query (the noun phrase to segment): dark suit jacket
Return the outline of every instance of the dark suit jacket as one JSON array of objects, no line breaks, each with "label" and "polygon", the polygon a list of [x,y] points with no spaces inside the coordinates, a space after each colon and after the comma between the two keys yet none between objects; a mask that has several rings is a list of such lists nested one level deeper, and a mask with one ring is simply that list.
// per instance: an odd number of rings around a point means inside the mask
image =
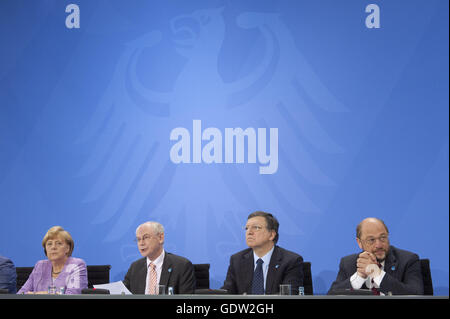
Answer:
[{"label": "dark suit jacket", "polygon": [[9,293],[16,293],[16,270],[14,265],[12,261],[9,259],[5,257],[0,256],[0,289],[7,289]]},{"label": "dark suit jacket", "polygon": [[[174,287],[174,294],[194,294],[195,284],[194,268],[192,264],[188,259],[166,252],[165,255],[162,267],[160,280],[159,284],[168,287]],[[147,267],[146,256],[132,263],[123,281],[124,285],[134,294],[145,294],[146,279],[147,273]]]},{"label": "dark suit jacket", "polygon": [[[386,256],[384,270],[386,273],[380,285],[380,291],[386,294],[390,293],[400,295],[419,295],[423,294],[423,282],[420,263],[418,255],[411,252],[399,249],[393,246],[390,246],[389,252]],[[328,293],[336,289],[351,289],[350,277],[356,272],[357,268],[356,263],[359,253],[343,257],[340,262],[339,272]],[[367,288],[364,284],[362,288]]]},{"label": "dark suit jacket", "polygon": [[[280,284],[291,284],[293,293],[298,293],[298,287],[303,285],[303,259],[300,255],[277,246],[275,246],[270,261],[266,281],[266,289],[265,294],[278,294]],[[248,248],[231,256],[226,279],[222,288],[227,290],[231,294],[242,294],[244,293],[251,294],[252,284],[254,269],[254,263],[253,250]]]}]

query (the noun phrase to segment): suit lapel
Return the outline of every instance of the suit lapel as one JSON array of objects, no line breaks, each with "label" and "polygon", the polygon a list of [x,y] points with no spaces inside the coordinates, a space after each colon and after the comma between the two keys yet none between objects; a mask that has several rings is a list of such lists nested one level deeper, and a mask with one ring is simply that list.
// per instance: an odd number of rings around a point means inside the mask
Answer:
[{"label": "suit lapel", "polygon": [[278,277],[278,269],[279,269],[282,257],[281,251],[279,250],[277,246],[275,246],[270,260],[266,281],[266,294],[271,294],[278,290],[273,287],[276,278]]},{"label": "suit lapel", "polygon": [[147,258],[143,258],[142,261],[139,266],[138,271],[137,281],[138,293],[140,294],[144,294],[145,292],[146,283],[147,271]]},{"label": "suit lapel", "polygon": [[397,272],[398,273],[396,270],[398,266],[398,263],[395,254],[395,248],[392,246],[390,246],[389,252],[386,258],[385,264],[384,271],[392,276],[396,277]]},{"label": "suit lapel", "polygon": [[243,274],[247,274],[249,275],[244,275],[243,282],[244,291],[251,295],[253,277],[254,269],[254,263],[253,252],[250,248],[249,252],[243,255],[241,265]]},{"label": "suit lapel", "polygon": [[159,284],[168,287],[169,280],[172,272],[173,270],[172,260],[167,252],[165,252],[164,260],[163,262],[160,279]]}]

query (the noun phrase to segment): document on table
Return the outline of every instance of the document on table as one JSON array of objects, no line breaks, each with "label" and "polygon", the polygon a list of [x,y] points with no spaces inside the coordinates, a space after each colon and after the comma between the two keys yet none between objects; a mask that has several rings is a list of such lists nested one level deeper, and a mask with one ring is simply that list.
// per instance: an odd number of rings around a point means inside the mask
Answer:
[{"label": "document on table", "polygon": [[123,283],[122,281],[118,281],[116,282],[109,283],[107,284],[102,284],[94,285],[92,286],[96,289],[108,289],[110,292],[110,294],[117,294],[122,295],[120,294],[130,295],[132,294]]}]

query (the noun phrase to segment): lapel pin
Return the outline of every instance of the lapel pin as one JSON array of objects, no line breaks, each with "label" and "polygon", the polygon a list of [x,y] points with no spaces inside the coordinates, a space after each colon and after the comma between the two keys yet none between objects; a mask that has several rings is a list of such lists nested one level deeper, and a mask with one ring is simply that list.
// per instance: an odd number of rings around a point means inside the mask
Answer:
[{"label": "lapel pin", "polygon": [[172,268],[169,268],[168,271],[170,274],[172,272]]},{"label": "lapel pin", "polygon": [[278,269],[279,268],[279,264],[275,265],[275,268]]},{"label": "lapel pin", "polygon": [[395,271],[396,268],[394,264],[391,268],[392,271]]}]

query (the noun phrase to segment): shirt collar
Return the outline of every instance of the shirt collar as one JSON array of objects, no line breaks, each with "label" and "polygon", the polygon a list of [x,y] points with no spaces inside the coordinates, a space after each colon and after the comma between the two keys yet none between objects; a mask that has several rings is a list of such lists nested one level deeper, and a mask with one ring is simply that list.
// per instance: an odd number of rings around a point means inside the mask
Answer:
[{"label": "shirt collar", "polygon": [[262,259],[264,263],[263,264],[264,266],[268,266],[270,262],[271,257],[273,253],[275,245],[274,245],[271,250],[267,252],[264,256],[260,257],[257,256],[255,252],[253,252],[254,260],[254,264],[256,267],[256,263],[259,258],[261,258]]},{"label": "shirt collar", "polygon": [[148,268],[150,263],[153,262],[153,264],[155,264],[157,269],[161,268],[164,260],[165,254],[164,248],[161,253],[154,261],[151,261],[148,257],[146,258],[147,264],[147,268]]}]

